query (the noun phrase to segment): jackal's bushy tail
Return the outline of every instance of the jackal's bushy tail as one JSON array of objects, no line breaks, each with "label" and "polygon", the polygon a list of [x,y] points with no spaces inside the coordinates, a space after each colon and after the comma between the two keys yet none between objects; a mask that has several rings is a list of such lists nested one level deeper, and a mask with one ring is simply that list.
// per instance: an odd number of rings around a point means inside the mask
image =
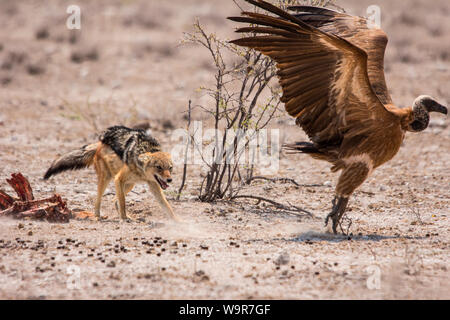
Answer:
[{"label": "jackal's bushy tail", "polygon": [[98,142],[94,144],[86,145],[78,149],[63,155],[59,158],[55,160],[45,174],[44,177],[45,180],[52,176],[68,170],[77,170],[88,167],[92,164],[98,146]]}]

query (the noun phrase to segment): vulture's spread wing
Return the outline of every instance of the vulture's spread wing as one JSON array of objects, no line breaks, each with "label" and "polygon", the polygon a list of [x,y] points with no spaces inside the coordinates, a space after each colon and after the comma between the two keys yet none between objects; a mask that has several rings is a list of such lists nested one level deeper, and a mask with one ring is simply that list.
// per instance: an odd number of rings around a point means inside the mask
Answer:
[{"label": "vulture's spread wing", "polygon": [[392,116],[375,93],[370,82],[367,70],[368,55],[366,51],[354,45],[350,41],[336,35],[325,32],[308,24],[280,9],[262,0],[245,0],[278,16],[277,17],[259,13],[243,12],[243,17],[230,17],[232,21],[251,23],[250,27],[241,28],[236,32],[254,33],[259,35],[231,41],[238,45],[253,48],[274,59],[277,63],[279,80],[283,90],[282,100],[288,113],[297,119],[298,123],[316,144],[340,143],[345,138],[349,138],[370,132]]},{"label": "vulture's spread wing", "polygon": [[375,92],[383,104],[391,104],[392,100],[387,88],[384,75],[384,59],[385,51],[388,41],[386,34],[380,29],[370,27],[367,19],[346,14],[323,8],[319,8],[310,6],[293,6],[288,9],[298,12],[295,16],[304,22],[325,32],[343,38],[352,44],[360,48],[366,52],[368,56],[368,63],[367,70],[370,82]]}]

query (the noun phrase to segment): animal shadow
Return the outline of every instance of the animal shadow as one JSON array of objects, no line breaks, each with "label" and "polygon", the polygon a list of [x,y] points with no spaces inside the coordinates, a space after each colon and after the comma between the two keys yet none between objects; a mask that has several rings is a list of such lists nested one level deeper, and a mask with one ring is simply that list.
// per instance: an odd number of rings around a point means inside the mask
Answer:
[{"label": "animal shadow", "polygon": [[302,233],[290,239],[284,239],[288,241],[309,243],[316,242],[326,241],[331,242],[335,242],[337,243],[347,241],[367,241],[376,242],[384,240],[393,239],[414,239],[418,240],[423,239],[426,237],[418,236],[412,236],[390,235],[380,235],[376,234],[358,235],[352,235],[334,234],[326,232],[308,231],[309,232]]}]

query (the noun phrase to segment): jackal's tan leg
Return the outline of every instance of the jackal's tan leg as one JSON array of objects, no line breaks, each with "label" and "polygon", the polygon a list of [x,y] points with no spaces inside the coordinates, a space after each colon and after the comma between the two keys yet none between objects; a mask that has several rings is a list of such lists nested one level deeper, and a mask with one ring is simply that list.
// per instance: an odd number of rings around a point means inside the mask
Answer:
[{"label": "jackal's tan leg", "polygon": [[[126,185],[125,183],[124,190],[124,196],[126,197],[128,193],[132,190],[135,184],[133,183],[127,183]],[[115,204],[115,207],[118,212],[119,212],[119,207],[117,199],[117,195],[114,200]]]},{"label": "jackal's tan leg", "polygon": [[123,167],[117,174],[114,179],[116,190],[116,195],[119,206],[119,214],[121,219],[128,219],[127,214],[126,216],[125,201],[125,188],[126,182],[125,184],[126,171],[129,168]]},{"label": "jackal's tan leg", "polygon": [[166,199],[162,190],[158,183],[156,182],[150,181],[152,182],[148,182],[149,187],[151,192],[155,197],[159,204],[171,217],[173,219],[176,221],[180,222],[181,220],[176,216],[167,200]]},{"label": "jackal's tan leg", "polygon": [[124,188],[125,196],[132,190],[135,184],[133,183],[127,183]]},{"label": "jackal's tan leg", "polygon": [[104,161],[96,161],[95,164],[95,169],[97,174],[98,180],[97,197],[95,203],[95,214],[97,219],[100,219],[101,217],[100,213],[102,197],[104,193],[107,186],[112,178],[108,170],[103,162]]}]

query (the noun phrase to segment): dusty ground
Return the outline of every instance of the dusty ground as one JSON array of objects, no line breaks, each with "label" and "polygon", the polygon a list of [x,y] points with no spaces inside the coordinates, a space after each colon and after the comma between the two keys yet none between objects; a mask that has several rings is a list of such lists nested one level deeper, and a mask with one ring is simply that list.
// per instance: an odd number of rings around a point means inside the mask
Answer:
[{"label": "dusty ground", "polygon": [[[351,201],[352,238],[324,234],[323,219],[330,209],[336,176],[330,173],[328,165],[302,156],[282,156],[279,176],[294,178],[300,183],[321,185],[317,187],[296,187],[290,184],[255,183],[245,191],[294,204],[314,213],[315,218],[282,214],[252,202],[204,204],[197,201],[195,197],[200,180],[198,167],[189,167],[187,188],[180,202],[173,199],[181,178],[181,168],[176,168],[174,185],[166,194],[184,223],[172,224],[162,213],[143,186],[137,186],[128,198],[130,216],[143,222],[120,223],[112,204],[114,191],[111,185],[104,198],[103,214],[109,217],[105,222],[75,221],[62,225],[2,218],[0,222],[0,299],[86,299],[235,298],[338,299],[416,298],[449,299],[450,295],[448,263],[450,254],[449,194],[450,180],[450,120],[435,115],[432,124],[424,133],[407,135],[404,145],[396,157],[373,174]],[[109,125],[120,123],[130,125],[149,120],[154,135],[171,149],[170,130],[163,129],[162,122],[170,118],[174,127],[184,128],[183,112],[190,98],[196,104],[211,103],[194,89],[213,80],[213,71],[206,52],[196,47],[176,47],[179,40],[197,16],[211,30],[224,37],[232,37],[233,24],[223,19],[237,11],[231,1],[181,0],[155,1],[77,1],[82,10],[82,30],[70,33],[65,26],[66,2],[0,2],[0,187],[11,193],[4,180],[12,173],[19,171],[29,178],[38,197],[48,196],[55,191],[63,195],[73,210],[92,210],[95,193],[95,175],[92,170],[63,174],[45,182],[41,177],[55,156],[94,140],[98,132]],[[448,1],[378,1],[382,14],[382,27],[390,37],[386,60],[387,79],[394,101],[401,106],[408,106],[418,94],[430,94],[448,105],[450,74],[450,6]],[[286,118],[278,126],[285,141],[303,140],[305,135]],[[363,15],[372,1],[338,1],[351,14]],[[373,290],[378,274],[381,288]]]}]

